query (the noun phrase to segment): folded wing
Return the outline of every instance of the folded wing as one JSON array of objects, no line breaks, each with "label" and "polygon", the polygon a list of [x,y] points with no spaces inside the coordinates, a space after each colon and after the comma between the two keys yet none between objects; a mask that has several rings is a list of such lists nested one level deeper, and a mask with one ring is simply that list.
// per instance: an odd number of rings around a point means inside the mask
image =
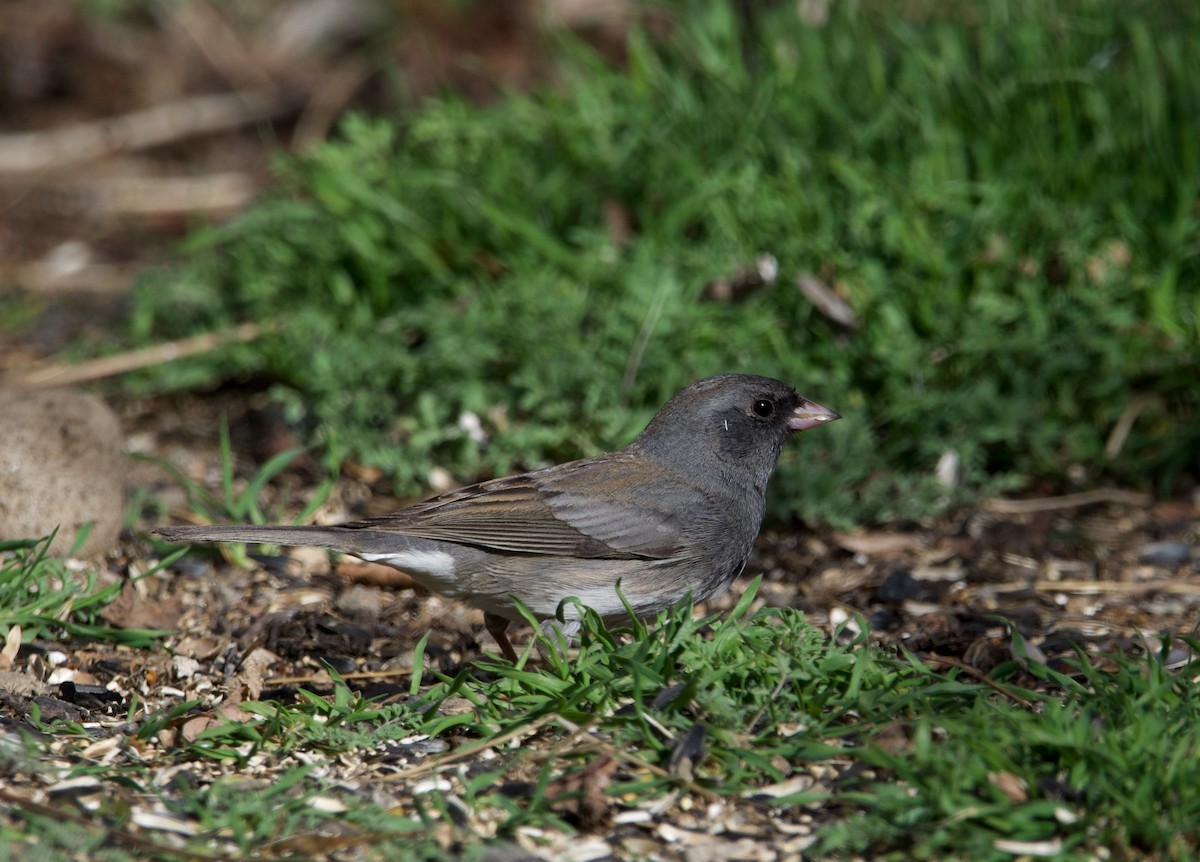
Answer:
[{"label": "folded wing", "polygon": [[348,523],[345,528],[399,533],[508,553],[604,559],[668,559],[681,554],[682,513],[691,512],[703,497],[700,491],[682,484],[661,468],[619,452],[601,458],[568,463],[537,472],[481,483],[420,503],[397,514]]}]

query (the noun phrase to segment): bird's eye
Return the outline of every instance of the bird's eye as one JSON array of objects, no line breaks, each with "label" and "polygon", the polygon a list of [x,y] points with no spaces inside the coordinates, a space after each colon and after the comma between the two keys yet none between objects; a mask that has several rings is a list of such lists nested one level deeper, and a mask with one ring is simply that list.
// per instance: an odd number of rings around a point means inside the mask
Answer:
[{"label": "bird's eye", "polygon": [[754,413],[761,418],[767,418],[774,414],[775,408],[774,403],[769,400],[764,399],[760,399],[754,402],[752,409]]}]

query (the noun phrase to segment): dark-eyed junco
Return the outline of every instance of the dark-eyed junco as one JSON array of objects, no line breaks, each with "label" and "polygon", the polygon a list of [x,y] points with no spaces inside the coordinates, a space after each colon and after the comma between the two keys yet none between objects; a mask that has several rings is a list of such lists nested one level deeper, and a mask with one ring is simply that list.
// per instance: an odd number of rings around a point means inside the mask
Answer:
[{"label": "dark-eyed junco", "polygon": [[552,619],[564,598],[574,596],[609,622],[629,619],[616,587],[639,617],[650,616],[690,595],[697,602],[722,593],[743,569],[765,514],[765,486],[790,435],[840,418],[837,413],[803,398],[779,380],[750,375],[722,375],[701,380],[680,391],[663,406],[636,440],[622,450],[459,489],[387,515],[333,526],[179,526],[155,531],[171,542],[210,541],[319,546],[404,570],[432,591],[483,609],[486,626],[508,659],[517,660],[505,632],[510,621],[522,619],[513,602],[516,597],[539,619]]}]

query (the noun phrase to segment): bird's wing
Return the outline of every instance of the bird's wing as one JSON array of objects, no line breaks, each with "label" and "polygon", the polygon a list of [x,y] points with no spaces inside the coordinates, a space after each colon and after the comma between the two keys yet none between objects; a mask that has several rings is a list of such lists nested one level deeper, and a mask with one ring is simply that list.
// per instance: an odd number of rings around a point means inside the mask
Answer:
[{"label": "bird's wing", "polygon": [[532,473],[480,483],[424,502],[395,514],[344,524],[346,528],[399,533],[509,553],[603,559],[668,559],[681,554],[681,516],[699,501],[700,492],[680,484],[659,467],[623,453],[564,464]]}]

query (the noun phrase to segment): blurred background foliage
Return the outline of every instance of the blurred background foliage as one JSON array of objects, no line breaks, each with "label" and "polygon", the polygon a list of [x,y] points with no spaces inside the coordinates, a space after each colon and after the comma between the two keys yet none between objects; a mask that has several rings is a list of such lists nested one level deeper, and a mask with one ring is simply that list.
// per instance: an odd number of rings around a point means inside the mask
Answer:
[{"label": "blurred background foliage", "polygon": [[[1063,490],[1113,482],[1169,494],[1196,483],[1200,454],[1200,4],[1101,0],[923,3],[857,2],[743,5],[707,0],[681,8],[668,29],[631,31],[625,64],[613,64],[570,36],[559,38],[556,82],[479,107],[448,93],[391,116],[354,116],[331,139],[304,157],[280,157],[277,192],[231,223],[193,233],[184,264],[144,279],[133,300],[131,335],[145,343],[254,320],[270,328],[259,340],[141,373],[128,383],[139,392],[208,385],[231,376],[263,381],[314,441],[335,439],[347,457],[385,469],[403,494],[421,495],[435,465],[465,481],[585,455],[626,444],[671,393],[699,376],[734,371],[776,375],[847,418],[790,446],[772,488],[774,516],[837,524],[922,517],[986,493]],[[950,487],[934,477],[944,458],[958,458],[960,478]]]}]

